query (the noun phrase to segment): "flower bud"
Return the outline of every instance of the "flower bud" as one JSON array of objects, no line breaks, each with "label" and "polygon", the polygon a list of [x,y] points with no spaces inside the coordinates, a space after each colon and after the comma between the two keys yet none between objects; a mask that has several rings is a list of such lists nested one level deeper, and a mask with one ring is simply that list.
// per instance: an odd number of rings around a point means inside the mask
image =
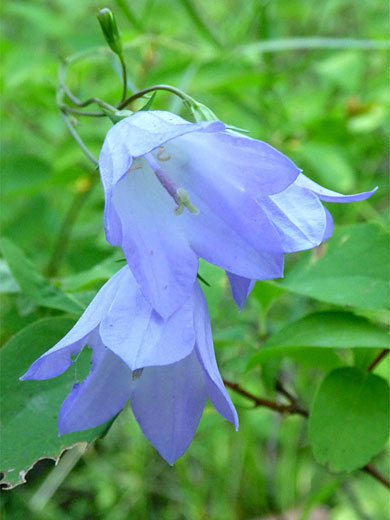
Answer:
[{"label": "flower bud", "polygon": [[103,8],[98,12],[97,17],[105,38],[108,44],[112,51],[118,55],[122,55],[122,43],[121,36],[119,32],[113,12],[107,8]]},{"label": "flower bud", "polygon": [[193,99],[193,103],[191,103],[191,110],[194,116],[194,118],[196,122],[207,121],[211,121],[218,120],[218,118],[215,114],[210,108],[205,105],[194,100]]}]

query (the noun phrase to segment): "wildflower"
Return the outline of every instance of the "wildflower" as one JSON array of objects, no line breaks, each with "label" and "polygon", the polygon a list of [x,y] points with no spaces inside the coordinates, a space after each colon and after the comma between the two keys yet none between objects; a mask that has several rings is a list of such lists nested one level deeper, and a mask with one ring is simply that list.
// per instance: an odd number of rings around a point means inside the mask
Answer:
[{"label": "wildflower", "polygon": [[307,179],[290,159],[266,143],[227,130],[221,121],[190,123],[176,115],[161,111],[141,111],[117,123],[107,134],[100,154],[99,165],[105,196],[105,228],[107,240],[113,245],[121,246],[127,261],[146,299],[162,317],[169,317],[189,296],[197,273],[199,256],[227,270],[236,302],[242,307],[251,284],[244,280],[265,280],[283,276],[284,253],[312,248],[328,238],[332,231],[332,219],[320,200],[346,202],[368,198],[373,192],[345,196],[327,190]]},{"label": "wildflower", "polygon": [[48,379],[59,375],[69,368],[75,355],[86,345],[92,349],[91,372],[83,382],[74,384],[59,411],[58,425],[59,435],[94,427],[114,417],[130,399],[133,412],[144,434],[166,460],[171,464],[184,453],[192,439],[202,414],[208,396],[219,413],[231,422],[238,428],[237,414],[220,376],[215,358],[207,306],[199,284],[195,282],[192,292],[186,302],[165,321],[152,308],[143,296],[129,268],[125,266],[103,286],[76,324],[61,341],[35,361],[21,379]]}]

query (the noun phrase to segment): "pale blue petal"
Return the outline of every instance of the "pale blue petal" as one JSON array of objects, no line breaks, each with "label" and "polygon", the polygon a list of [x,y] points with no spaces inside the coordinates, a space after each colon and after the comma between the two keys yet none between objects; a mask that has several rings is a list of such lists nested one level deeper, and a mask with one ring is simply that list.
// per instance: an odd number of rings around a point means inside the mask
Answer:
[{"label": "pale blue petal", "polygon": [[248,137],[221,132],[210,134],[195,133],[181,136],[167,144],[167,150],[177,159],[189,161],[186,165],[196,172],[196,182],[199,178],[220,190],[229,186],[246,191],[256,197],[269,195],[281,192],[294,182],[300,173],[300,169],[286,156],[268,144]]},{"label": "pale blue petal", "polygon": [[55,377],[61,374],[72,364],[72,360],[71,356],[79,352],[90,340],[90,335],[97,327],[107,312],[121,283],[127,267],[124,267],[109,280],[99,291],[95,297],[91,302],[75,325],[59,342],[34,362],[26,373],[19,379],[35,379],[40,380]]},{"label": "pale blue petal", "polygon": [[[165,146],[166,158],[162,166],[164,170],[177,186],[185,189],[188,193],[190,200],[199,210],[199,215],[194,215],[186,211],[181,215],[186,226],[186,234],[191,236],[191,244],[195,244],[198,254],[204,258],[202,247],[209,249],[209,240],[203,240],[203,233],[221,235],[221,229],[214,232],[215,226],[225,227],[225,236],[228,232],[234,240],[237,235],[255,249],[262,251],[279,252],[283,251],[279,235],[272,223],[256,199],[267,196],[261,185],[256,189],[247,185],[246,179],[242,180],[242,172],[246,171],[245,158],[243,160],[242,170],[236,163],[237,172],[228,170],[231,166],[230,157],[226,157],[227,163],[221,160],[216,150],[211,147],[207,140],[218,135],[193,134],[176,139]],[[279,185],[280,188],[294,180],[298,173],[298,169],[295,174],[288,178],[288,182]],[[257,172],[256,178],[261,178],[261,173]]]},{"label": "pale blue petal", "polygon": [[316,194],[307,189],[301,187],[294,183],[281,193],[274,195],[262,200],[261,203],[269,218],[278,229],[283,247],[284,252],[289,253],[303,250],[315,247],[322,242],[325,231],[327,220],[324,207]]},{"label": "pale blue petal", "polygon": [[107,349],[101,343],[94,346],[90,373],[83,382],[75,384],[60,408],[58,423],[59,435],[95,427],[114,417],[124,406],[129,399],[134,385],[131,372],[125,363]]},{"label": "pale blue petal", "polygon": [[185,303],[165,321],[155,312],[143,296],[139,287],[128,268],[121,285],[107,315],[100,324],[100,334],[103,342],[112,352],[118,356],[133,370],[150,366],[168,365],[180,360],[189,355],[194,348],[195,338],[193,323],[193,299],[192,294]]},{"label": "pale blue petal", "polygon": [[111,199],[114,188],[119,181],[129,170],[132,164],[132,159],[143,155],[172,139],[184,134],[194,132],[214,132],[224,130],[225,126],[222,122],[217,121],[194,123],[190,123],[179,117],[168,112],[158,111],[140,111],[114,125],[107,134],[99,156],[99,168],[105,196],[105,208],[104,213],[106,236],[108,241],[113,245],[121,245],[122,238],[119,220]]},{"label": "pale blue petal", "polygon": [[190,200],[200,212],[195,215],[186,210],[175,219],[174,224],[181,227],[195,253],[209,262],[242,276],[255,279],[267,279],[281,276],[283,272],[283,249],[278,232],[262,209],[259,203],[255,201],[252,195],[228,182],[218,187],[212,179],[213,173],[207,176],[192,167],[201,167],[200,162],[187,157],[173,142],[166,145],[163,167],[167,175],[178,186],[187,190]]},{"label": "pale blue petal", "polygon": [[312,191],[318,195],[320,199],[328,202],[332,202],[345,203],[364,200],[368,198],[377,191],[377,187],[370,191],[357,194],[348,195],[344,195],[327,189],[321,186],[302,174],[301,173],[296,181],[296,184],[302,187]]},{"label": "pale blue petal", "polygon": [[233,298],[241,311],[246,303],[247,298],[251,292],[256,282],[256,280],[246,278],[232,273],[228,271],[226,271],[229,281],[231,288]]},{"label": "pale blue petal", "polygon": [[325,208],[326,218],[326,226],[323,237],[322,238],[322,242],[323,242],[329,239],[333,232],[334,225],[332,216],[331,215],[329,211]]},{"label": "pale blue petal", "polygon": [[188,357],[172,365],[161,367],[153,367],[144,369],[135,386],[131,401],[131,405],[135,416],[145,436],[169,464],[173,464],[186,450],[191,442],[202,414],[207,398],[202,369],[194,351]]},{"label": "pale blue petal", "polygon": [[[181,215],[182,223],[192,248],[196,253],[207,261],[224,269],[245,277],[262,280],[281,277],[283,273],[284,258],[282,252],[272,252],[261,249],[263,241],[257,245],[247,240],[243,233],[232,229],[223,219],[218,212],[207,211],[201,200],[193,197],[192,201],[196,203],[200,211],[198,215],[187,213]],[[249,235],[251,229],[255,228],[257,233],[260,228],[253,223],[245,229],[245,234]],[[281,249],[279,236],[274,228],[276,237],[272,244],[277,243]]]},{"label": "pale blue petal", "polygon": [[116,187],[113,198],[114,203],[122,223],[123,242],[122,247],[127,261],[145,297],[152,306],[163,318],[167,318],[181,306],[188,298],[192,291],[192,286],[195,280],[198,266],[198,258],[189,245],[180,225],[180,216],[174,214],[176,203],[161,186],[150,167],[144,162],[143,167],[130,172]]},{"label": "pale blue petal", "polygon": [[197,284],[196,291],[196,300],[194,322],[196,330],[196,351],[200,363],[204,371],[207,394],[217,411],[238,429],[238,418],[237,413],[229,395],[226,390],[220,375],[216,361],[215,356],[212,338],[212,334],[208,311],[207,304],[199,284]]}]

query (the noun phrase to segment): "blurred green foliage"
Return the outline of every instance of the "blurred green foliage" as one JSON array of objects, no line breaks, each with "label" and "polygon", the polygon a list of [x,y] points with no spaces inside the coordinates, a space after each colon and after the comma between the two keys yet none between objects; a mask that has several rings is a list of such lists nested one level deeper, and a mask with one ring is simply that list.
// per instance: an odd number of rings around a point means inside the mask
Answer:
[{"label": "blurred green foliage", "polygon": [[[388,57],[387,50],[354,48],[339,38],[379,41],[389,36],[388,7],[381,1],[326,0],[322,2],[270,0],[171,0],[109,1],[104,5],[94,0],[74,1],[64,0],[5,0],[2,4],[1,74],[2,101],[1,202],[2,234],[14,241],[37,269],[36,284],[43,283],[38,272],[51,275],[47,295],[58,298],[62,291],[77,292],[77,301],[88,302],[99,287],[120,265],[121,255],[105,242],[102,225],[103,197],[96,172],[67,131],[56,106],[57,69],[61,58],[105,44],[96,19],[97,8],[108,7],[115,11],[125,45],[130,87],[138,89],[158,83],[173,84],[210,107],[224,122],[249,130],[252,136],[267,141],[291,157],[309,176],[331,189],[347,192],[366,191],[378,184],[379,190],[371,200],[349,205],[329,205],[338,226],[369,220],[382,230],[387,228],[389,106]],[[273,514],[300,509],[302,520],[322,503],[325,519],[387,518],[387,493],[366,473],[333,475],[315,461],[307,440],[307,426],[299,415],[285,418],[233,394],[240,416],[239,434],[208,407],[189,450],[171,469],[143,437],[128,409],[123,412],[104,439],[92,445],[69,475],[65,458],[53,472],[49,461],[40,462],[28,477],[28,483],[2,495],[3,519],[36,518],[121,520],[125,518],[171,520],[201,519],[226,520],[266,518]],[[256,394],[273,398],[276,373],[308,408],[326,372],[326,363],[314,364],[304,358],[271,359],[247,373],[247,362],[267,337],[312,311],[336,310],[335,301],[297,290],[298,296],[266,283],[260,283],[241,315],[233,306],[226,283],[217,269],[202,263],[200,272],[213,286],[205,291],[209,302],[221,374]],[[2,342],[41,317],[62,316],[60,309],[21,291],[4,260],[0,265]],[[95,95],[115,104],[121,97],[120,67],[115,57],[107,53],[75,64],[69,71],[69,84],[81,99]],[[108,120],[82,118],[76,127],[96,155],[110,124]],[[319,252],[288,256],[286,272],[299,273]],[[177,98],[158,92],[153,107],[177,111],[188,117]],[[345,363],[366,366],[373,355],[361,348],[354,358],[350,349],[339,353]],[[382,328],[388,319],[381,311],[358,310],[359,314]],[[311,38],[299,49],[286,49],[286,39]],[[385,474],[390,468],[383,454],[374,462]],[[334,48],[314,44],[318,37],[332,38]],[[378,375],[388,376],[390,365],[387,359],[377,368]],[[70,232],[63,244],[57,242],[64,221]],[[264,52],[264,43],[278,40],[272,51]],[[367,268],[372,268],[369,253],[375,245],[369,244],[366,251]],[[294,267],[303,255],[303,263]]]}]

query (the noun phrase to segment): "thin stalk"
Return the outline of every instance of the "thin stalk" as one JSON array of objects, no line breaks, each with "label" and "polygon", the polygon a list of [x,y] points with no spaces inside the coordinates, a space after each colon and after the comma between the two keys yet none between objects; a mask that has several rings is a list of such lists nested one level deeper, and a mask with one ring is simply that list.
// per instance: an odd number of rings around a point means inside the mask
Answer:
[{"label": "thin stalk", "polygon": [[375,367],[389,354],[390,350],[390,349],[383,349],[376,357],[371,363],[368,367],[367,370],[370,371],[374,370]]},{"label": "thin stalk", "polygon": [[69,112],[77,115],[91,117],[106,117],[106,114],[101,112],[89,112],[76,109],[77,108],[70,107],[66,105],[60,105],[59,107],[61,111],[65,112]]},{"label": "thin stalk", "polygon": [[388,479],[371,464],[367,464],[362,470],[380,482],[386,487],[390,489],[390,480]]},{"label": "thin stalk", "polygon": [[96,165],[98,165],[98,160],[89,150],[73,126],[69,118],[65,112],[61,111],[61,115],[73,137],[76,141],[87,157]]},{"label": "thin stalk", "polygon": [[122,73],[123,90],[122,93],[121,99],[119,104],[123,102],[126,98],[127,92],[127,74],[126,65],[122,54],[118,55],[120,61]]},{"label": "thin stalk", "polygon": [[237,392],[246,397],[254,402],[256,406],[260,406],[269,408],[282,414],[297,414],[302,415],[306,417],[308,416],[308,412],[300,407],[295,406],[295,404],[284,405],[270,400],[258,397],[244,389],[238,384],[227,380],[223,380],[224,384],[232,389]]},{"label": "thin stalk", "polygon": [[169,85],[165,85],[161,84],[162,85],[157,85],[145,88],[133,94],[120,103],[117,108],[122,109],[137,99],[144,96],[144,95],[154,91],[161,90],[169,92],[181,98],[186,106],[190,108],[189,101],[189,97],[180,90],[174,87]]}]

